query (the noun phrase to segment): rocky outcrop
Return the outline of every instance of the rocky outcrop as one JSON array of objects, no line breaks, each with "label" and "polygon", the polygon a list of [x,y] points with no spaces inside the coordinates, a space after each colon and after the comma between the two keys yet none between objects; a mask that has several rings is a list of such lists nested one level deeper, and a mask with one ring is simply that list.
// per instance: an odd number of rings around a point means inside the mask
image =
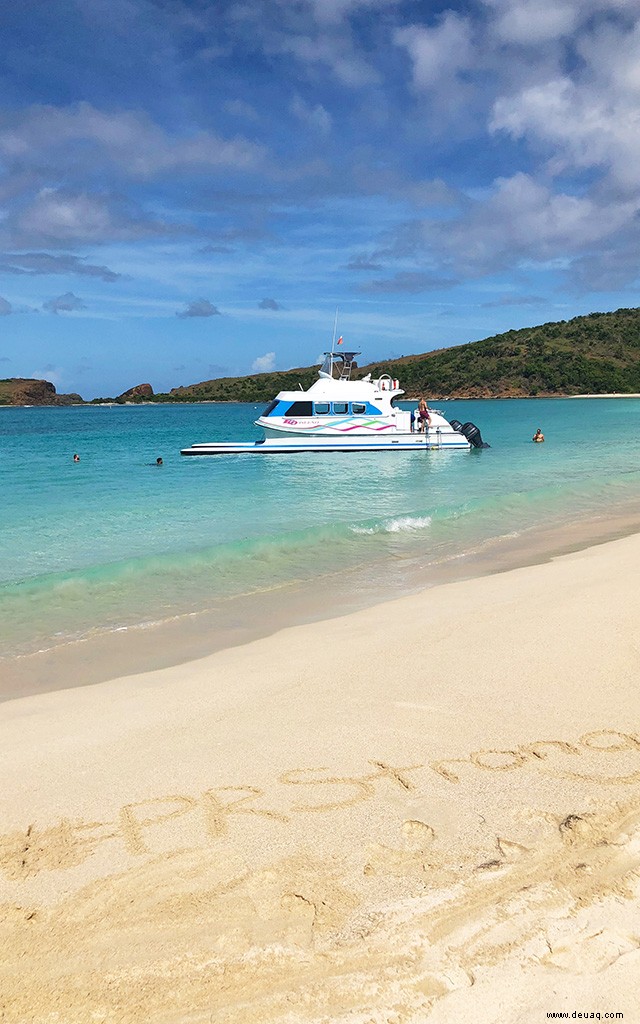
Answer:
[{"label": "rocky outcrop", "polygon": [[84,404],[81,396],[75,393],[65,394],[57,394],[55,386],[51,382],[44,380],[21,378],[7,378],[0,381],[0,405],[23,406],[27,405],[50,406],[62,406],[76,404]]},{"label": "rocky outcrop", "polygon": [[143,401],[152,398],[154,394],[152,386],[148,383],[142,383],[131,388],[118,396],[117,401]]}]

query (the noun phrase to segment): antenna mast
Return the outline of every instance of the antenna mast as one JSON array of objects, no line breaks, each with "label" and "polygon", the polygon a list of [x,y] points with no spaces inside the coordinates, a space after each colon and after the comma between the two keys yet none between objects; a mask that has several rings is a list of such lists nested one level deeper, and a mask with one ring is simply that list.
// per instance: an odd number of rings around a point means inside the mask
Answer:
[{"label": "antenna mast", "polygon": [[333,356],[335,344],[337,326],[338,312],[338,307],[336,307],[334,322],[332,342],[332,348],[331,352]]}]

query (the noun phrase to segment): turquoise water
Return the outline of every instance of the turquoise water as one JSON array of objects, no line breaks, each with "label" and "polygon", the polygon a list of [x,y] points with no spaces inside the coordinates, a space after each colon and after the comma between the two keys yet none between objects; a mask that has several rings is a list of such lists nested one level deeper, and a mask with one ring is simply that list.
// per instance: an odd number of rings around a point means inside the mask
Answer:
[{"label": "turquoise water", "polygon": [[[640,399],[567,400],[451,401],[440,406],[447,417],[476,422],[492,448],[464,453],[311,454],[288,456],[183,458],[178,450],[194,442],[261,437],[253,423],[261,405],[134,406],[0,409],[0,656],[46,649],[105,631],[158,622],[212,607],[241,595],[279,590],[298,580],[311,586],[319,576],[335,579],[335,599],[328,613],[340,612],[341,594],[357,586],[366,602],[367,588],[398,590],[428,581],[435,567],[464,556],[493,538],[522,534],[542,521],[559,524],[608,515],[640,498]],[[545,445],[533,445],[530,438],[538,425],[545,431]]]}]

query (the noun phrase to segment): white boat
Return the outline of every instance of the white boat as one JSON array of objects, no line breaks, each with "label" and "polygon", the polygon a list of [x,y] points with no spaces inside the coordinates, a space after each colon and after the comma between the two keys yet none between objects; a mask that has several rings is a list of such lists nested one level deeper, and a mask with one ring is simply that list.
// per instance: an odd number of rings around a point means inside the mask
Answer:
[{"label": "white boat", "polygon": [[482,440],[479,429],[472,423],[448,422],[439,410],[429,409],[430,421],[426,429],[421,432],[414,412],[400,408],[396,403],[404,393],[397,380],[385,373],[373,380],[370,373],[360,379],[352,379],[353,371],[357,369],[355,358],[360,352],[327,352],[317,379],[307,391],[281,391],[254,423],[264,429],[264,437],[258,441],[198,443],[181,451],[181,455],[251,454],[356,451],[468,450],[472,447],[488,447]]}]

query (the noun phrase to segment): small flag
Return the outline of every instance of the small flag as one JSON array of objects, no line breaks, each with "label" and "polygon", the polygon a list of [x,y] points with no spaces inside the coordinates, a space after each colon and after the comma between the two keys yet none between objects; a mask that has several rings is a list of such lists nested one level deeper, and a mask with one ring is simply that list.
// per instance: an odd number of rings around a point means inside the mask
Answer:
[{"label": "small flag", "polygon": [[339,345],[343,344],[343,338],[344,337],[340,336],[337,342],[338,346]]}]

